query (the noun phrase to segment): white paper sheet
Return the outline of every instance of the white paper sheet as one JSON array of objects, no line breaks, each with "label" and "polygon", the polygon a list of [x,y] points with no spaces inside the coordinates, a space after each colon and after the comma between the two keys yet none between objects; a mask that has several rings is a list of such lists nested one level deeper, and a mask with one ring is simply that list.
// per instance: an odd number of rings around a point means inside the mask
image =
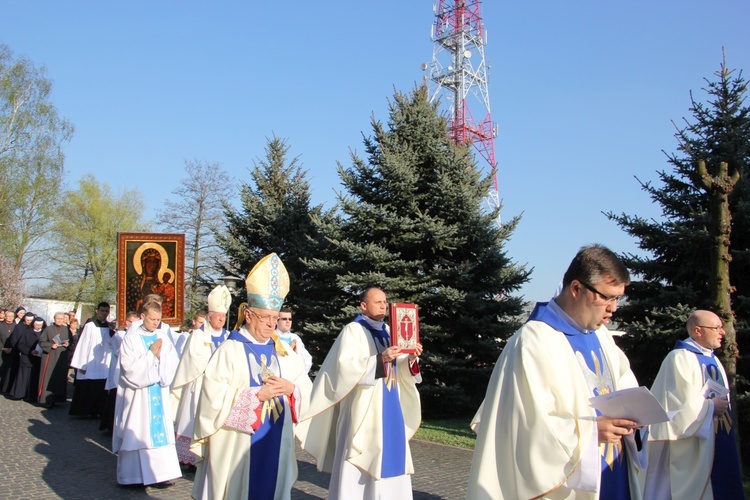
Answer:
[{"label": "white paper sheet", "polygon": [[598,410],[605,416],[615,418],[624,418],[636,421],[640,427],[671,420],[679,411],[667,413],[647,387],[640,387],[630,388],[591,398],[589,400],[592,406]]}]

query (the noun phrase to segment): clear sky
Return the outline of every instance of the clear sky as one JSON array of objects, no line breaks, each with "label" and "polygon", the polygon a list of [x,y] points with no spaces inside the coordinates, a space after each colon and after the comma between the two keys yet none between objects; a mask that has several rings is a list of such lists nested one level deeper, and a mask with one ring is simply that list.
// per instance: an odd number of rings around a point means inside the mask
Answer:
[{"label": "clear sky", "polygon": [[[67,181],[72,188],[81,176],[90,172],[117,191],[136,187],[145,194],[147,219],[184,175],[184,160],[219,162],[235,179],[248,179],[247,170],[262,155],[268,136],[285,138],[311,178],[313,202],[331,207],[341,186],[336,170],[337,161],[348,167],[350,150],[363,154],[362,136],[371,134],[370,119],[387,120],[387,105],[395,90],[408,92],[425,77],[419,66],[432,60],[431,25],[434,21],[433,0],[227,1],[128,0],[86,1],[0,0],[0,41],[45,69],[54,82],[53,103],[77,127],[72,141],[65,146]],[[495,144],[504,221],[522,213],[523,219],[506,248],[511,258],[535,270],[522,292],[528,300],[547,300],[579,246],[598,241],[619,252],[637,250],[635,242],[601,214],[607,210],[658,218],[659,213],[634,178],[654,182],[657,170],[668,168],[664,154],[676,148],[673,123],[690,117],[690,92],[705,101],[704,80],[719,69],[724,46],[729,67],[750,71],[750,4],[745,0],[545,0],[485,0],[481,6],[489,40],[484,52],[489,66],[492,115],[501,130]],[[237,198],[237,185],[227,186],[227,198]]]}]

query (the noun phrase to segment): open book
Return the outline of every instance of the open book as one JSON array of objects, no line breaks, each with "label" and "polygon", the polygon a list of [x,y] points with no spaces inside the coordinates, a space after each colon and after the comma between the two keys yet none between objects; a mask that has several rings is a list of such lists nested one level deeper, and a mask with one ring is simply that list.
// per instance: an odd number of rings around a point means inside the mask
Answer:
[{"label": "open book", "polygon": [[591,405],[605,416],[615,418],[624,418],[636,421],[639,426],[644,426],[669,421],[682,410],[666,412],[648,388],[642,386],[620,390],[590,398]]}]

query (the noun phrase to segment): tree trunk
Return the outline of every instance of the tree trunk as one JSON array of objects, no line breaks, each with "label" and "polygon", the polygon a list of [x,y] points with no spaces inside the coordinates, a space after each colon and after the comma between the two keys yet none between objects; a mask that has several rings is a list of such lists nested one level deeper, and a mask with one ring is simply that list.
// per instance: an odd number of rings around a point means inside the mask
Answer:
[{"label": "tree trunk", "polygon": [[731,415],[737,437],[737,443],[739,448],[738,408],[736,396],[736,369],[739,352],[736,340],[735,320],[731,305],[732,288],[729,276],[729,265],[732,259],[730,252],[731,218],[729,203],[729,196],[739,178],[739,173],[735,170],[730,176],[727,162],[721,162],[718,174],[712,177],[706,170],[705,163],[702,159],[698,164],[698,172],[700,183],[706,190],[709,196],[710,233],[711,237],[710,259],[711,271],[709,281],[709,300],[715,313],[721,318],[725,332],[722,347],[719,354],[727,375],[731,402]]}]

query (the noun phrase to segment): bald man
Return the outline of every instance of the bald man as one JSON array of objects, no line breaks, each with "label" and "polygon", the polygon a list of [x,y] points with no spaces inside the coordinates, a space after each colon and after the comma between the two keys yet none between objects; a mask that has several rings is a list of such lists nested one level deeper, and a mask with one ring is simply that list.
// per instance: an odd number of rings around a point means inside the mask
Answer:
[{"label": "bald man", "polygon": [[648,451],[649,464],[644,483],[644,498],[652,499],[689,498],[744,498],[741,469],[737,451],[735,431],[731,416],[726,373],[714,350],[719,348],[725,333],[721,319],[711,311],[697,310],[691,314],[687,322],[688,339],[677,342],[674,348],[664,360],[651,390],[667,411],[681,410],[671,421],[651,426]]}]

